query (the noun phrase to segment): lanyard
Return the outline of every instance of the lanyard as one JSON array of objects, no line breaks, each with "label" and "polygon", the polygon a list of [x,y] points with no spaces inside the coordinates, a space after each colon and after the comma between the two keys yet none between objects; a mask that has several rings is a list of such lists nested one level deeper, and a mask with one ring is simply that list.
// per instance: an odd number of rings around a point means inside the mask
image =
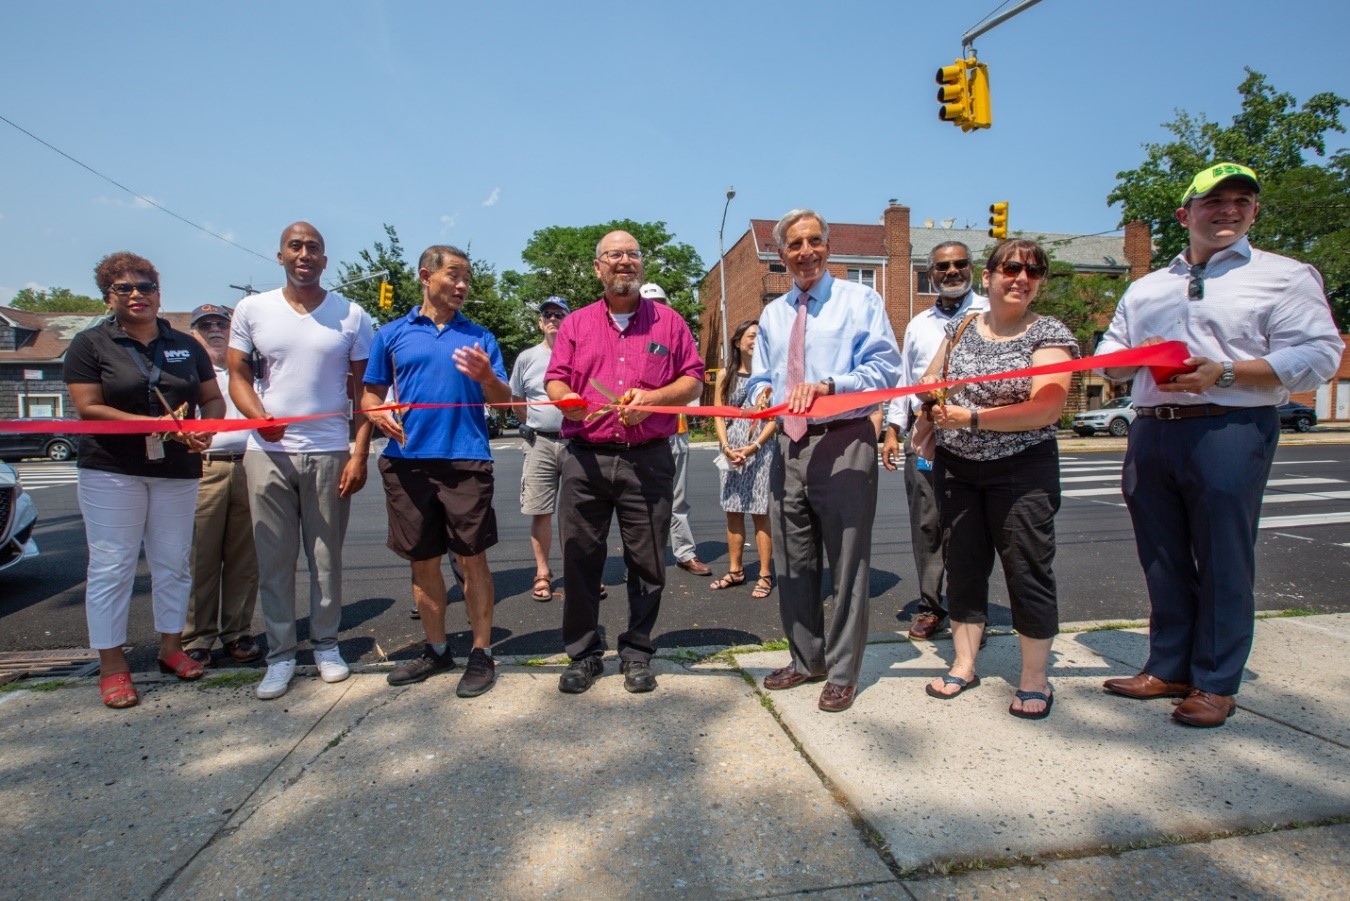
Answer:
[{"label": "lanyard", "polygon": [[[153,367],[147,367],[146,362],[136,348],[126,344],[126,347],[135,364],[147,381],[147,399],[151,409],[151,415],[156,415],[159,405],[155,392],[161,377],[165,354],[161,335],[153,340],[149,346],[153,357]],[[169,411],[158,411],[162,413]]]}]

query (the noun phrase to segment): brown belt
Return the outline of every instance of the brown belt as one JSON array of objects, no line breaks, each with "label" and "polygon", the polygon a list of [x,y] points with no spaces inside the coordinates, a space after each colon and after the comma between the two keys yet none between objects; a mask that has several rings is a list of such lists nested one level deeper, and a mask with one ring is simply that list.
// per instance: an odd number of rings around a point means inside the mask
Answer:
[{"label": "brown belt", "polygon": [[1230,413],[1258,409],[1253,407],[1229,406],[1210,404],[1198,404],[1194,405],[1169,405],[1149,407],[1134,407],[1137,415],[1156,419],[1162,421],[1168,421],[1225,415]]}]

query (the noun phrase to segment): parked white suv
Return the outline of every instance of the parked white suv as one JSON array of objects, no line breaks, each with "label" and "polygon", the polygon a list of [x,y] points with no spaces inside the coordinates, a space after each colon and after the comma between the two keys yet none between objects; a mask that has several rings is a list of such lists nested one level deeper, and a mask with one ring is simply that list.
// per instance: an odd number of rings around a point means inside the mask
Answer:
[{"label": "parked white suv", "polygon": [[1074,414],[1071,427],[1079,436],[1089,436],[1099,432],[1106,432],[1112,436],[1125,437],[1136,415],[1133,409],[1130,397],[1117,397],[1099,409]]}]

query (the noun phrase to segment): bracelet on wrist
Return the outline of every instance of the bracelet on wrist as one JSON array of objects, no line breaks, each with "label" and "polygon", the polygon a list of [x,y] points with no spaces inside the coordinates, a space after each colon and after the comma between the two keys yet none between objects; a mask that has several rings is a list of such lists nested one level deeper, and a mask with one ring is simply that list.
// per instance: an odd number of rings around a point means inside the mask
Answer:
[{"label": "bracelet on wrist", "polygon": [[970,429],[972,431],[980,431],[979,416],[979,410],[976,408],[970,408],[970,414],[971,418]]}]

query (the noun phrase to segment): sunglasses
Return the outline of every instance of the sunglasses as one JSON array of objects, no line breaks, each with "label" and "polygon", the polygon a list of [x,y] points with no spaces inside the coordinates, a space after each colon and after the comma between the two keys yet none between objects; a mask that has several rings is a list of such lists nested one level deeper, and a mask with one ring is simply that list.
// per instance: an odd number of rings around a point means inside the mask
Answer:
[{"label": "sunglasses", "polygon": [[566,313],[556,312],[546,312],[540,314],[540,318],[544,320],[561,321],[565,318]]},{"label": "sunglasses", "polygon": [[997,270],[1006,277],[1014,279],[1025,271],[1029,279],[1038,280],[1044,277],[1047,272],[1047,267],[1036,264],[1026,264],[1019,261],[1006,261],[998,265]]},{"label": "sunglasses", "polygon": [[945,272],[951,269],[964,270],[970,267],[970,259],[959,259],[951,261],[941,261],[933,263],[932,268],[939,272]]},{"label": "sunglasses", "polygon": [[1187,294],[1188,300],[1198,300],[1204,298],[1204,275],[1205,265],[1202,264],[1190,266],[1189,273],[1190,280],[1188,284]]},{"label": "sunglasses", "polygon": [[138,291],[143,295],[148,295],[154,293],[158,290],[158,285],[152,281],[142,281],[144,282],[126,283],[114,283],[110,285],[111,292],[121,296],[130,296],[134,291]]}]

